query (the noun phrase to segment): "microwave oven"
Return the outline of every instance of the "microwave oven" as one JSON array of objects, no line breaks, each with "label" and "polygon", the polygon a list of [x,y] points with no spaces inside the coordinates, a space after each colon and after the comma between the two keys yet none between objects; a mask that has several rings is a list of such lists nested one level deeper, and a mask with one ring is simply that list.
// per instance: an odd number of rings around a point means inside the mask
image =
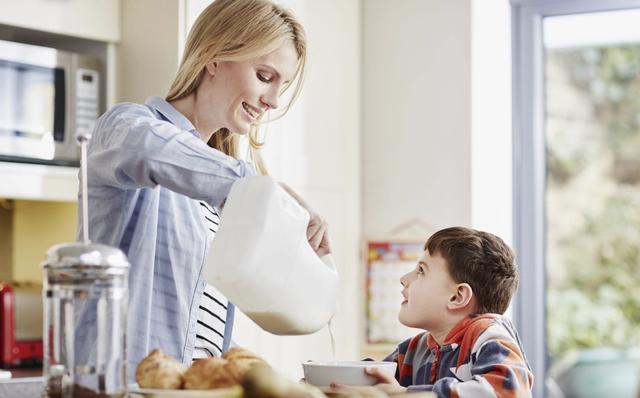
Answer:
[{"label": "microwave oven", "polygon": [[97,59],[76,53],[62,51],[52,48],[0,40],[0,160],[74,166],[79,164],[80,153],[75,136],[91,131],[100,111],[100,64]]}]

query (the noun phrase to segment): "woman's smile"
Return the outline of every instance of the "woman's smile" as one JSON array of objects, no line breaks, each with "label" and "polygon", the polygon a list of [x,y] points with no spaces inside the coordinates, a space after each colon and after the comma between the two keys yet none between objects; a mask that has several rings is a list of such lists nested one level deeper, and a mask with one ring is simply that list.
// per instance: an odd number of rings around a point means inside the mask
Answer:
[{"label": "woman's smile", "polygon": [[244,110],[246,115],[248,116],[251,121],[255,121],[257,117],[261,114],[261,111],[245,102],[242,102],[242,106]]}]

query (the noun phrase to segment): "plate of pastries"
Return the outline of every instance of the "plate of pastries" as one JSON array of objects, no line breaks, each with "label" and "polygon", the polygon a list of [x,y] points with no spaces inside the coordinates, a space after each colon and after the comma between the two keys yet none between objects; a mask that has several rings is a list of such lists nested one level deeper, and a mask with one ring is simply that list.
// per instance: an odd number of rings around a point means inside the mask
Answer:
[{"label": "plate of pastries", "polygon": [[221,357],[214,357],[196,360],[191,366],[186,366],[155,348],[136,367],[136,376],[137,388],[131,388],[129,393],[147,398],[216,398],[269,397],[273,398],[284,397],[317,398],[326,397],[320,390],[308,384],[294,382],[274,372],[264,360],[249,350],[237,346],[225,352]]}]

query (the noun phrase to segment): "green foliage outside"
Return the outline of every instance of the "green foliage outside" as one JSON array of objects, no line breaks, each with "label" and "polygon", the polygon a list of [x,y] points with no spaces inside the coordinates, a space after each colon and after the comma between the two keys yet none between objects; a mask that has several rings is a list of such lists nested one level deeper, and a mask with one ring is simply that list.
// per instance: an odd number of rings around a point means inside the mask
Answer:
[{"label": "green foliage outside", "polygon": [[608,47],[553,50],[547,53],[547,194],[547,299],[549,352],[552,358],[559,359],[569,352],[586,348],[607,346],[624,348],[640,346],[640,45],[621,45]]}]

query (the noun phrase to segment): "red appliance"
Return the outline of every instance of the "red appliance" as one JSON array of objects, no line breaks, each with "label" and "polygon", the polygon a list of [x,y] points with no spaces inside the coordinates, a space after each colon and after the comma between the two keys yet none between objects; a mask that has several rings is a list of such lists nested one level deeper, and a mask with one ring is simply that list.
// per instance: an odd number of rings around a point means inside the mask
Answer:
[{"label": "red appliance", "polygon": [[26,361],[42,360],[43,354],[42,329],[42,299],[40,286],[29,284],[19,284],[11,285],[5,282],[0,282],[0,365],[5,366],[18,365]]}]

